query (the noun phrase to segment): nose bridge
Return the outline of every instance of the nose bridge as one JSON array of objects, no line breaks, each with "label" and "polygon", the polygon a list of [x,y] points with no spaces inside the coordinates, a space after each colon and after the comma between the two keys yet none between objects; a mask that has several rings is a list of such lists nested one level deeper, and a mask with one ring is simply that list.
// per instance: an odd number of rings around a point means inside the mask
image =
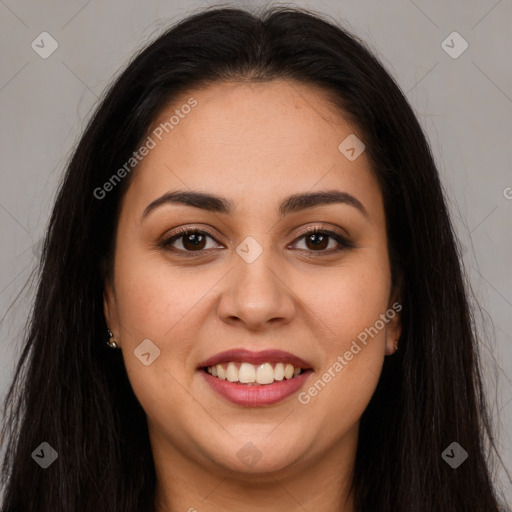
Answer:
[{"label": "nose bridge", "polygon": [[251,327],[260,326],[266,322],[277,319],[289,319],[293,312],[293,301],[288,289],[279,276],[278,266],[276,264],[276,256],[269,245],[264,246],[253,237],[247,237],[236,249],[237,254],[233,254],[235,268],[230,273],[229,284],[222,297],[219,312],[224,320],[236,318]]},{"label": "nose bridge", "polygon": [[238,291],[243,294],[249,299],[256,300],[263,300],[267,303],[274,297],[278,283],[276,283],[276,274],[272,267],[273,260],[275,265],[275,258],[272,257],[272,250],[268,246],[264,249],[258,250],[250,241],[242,244],[236,249],[239,256],[239,260],[236,265],[236,278],[238,285]]}]

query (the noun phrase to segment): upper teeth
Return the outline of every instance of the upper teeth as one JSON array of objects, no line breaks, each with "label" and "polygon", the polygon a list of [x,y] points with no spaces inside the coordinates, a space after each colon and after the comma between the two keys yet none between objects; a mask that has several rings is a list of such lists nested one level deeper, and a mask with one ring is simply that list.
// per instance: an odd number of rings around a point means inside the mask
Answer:
[{"label": "upper teeth", "polygon": [[277,363],[274,368],[271,363],[265,363],[256,366],[246,362],[241,363],[229,362],[226,369],[222,364],[207,367],[207,372],[213,376],[223,380],[227,380],[231,382],[267,384],[273,383],[275,380],[280,381],[284,378],[289,379],[293,378],[301,373],[301,368],[296,368],[291,364]]}]

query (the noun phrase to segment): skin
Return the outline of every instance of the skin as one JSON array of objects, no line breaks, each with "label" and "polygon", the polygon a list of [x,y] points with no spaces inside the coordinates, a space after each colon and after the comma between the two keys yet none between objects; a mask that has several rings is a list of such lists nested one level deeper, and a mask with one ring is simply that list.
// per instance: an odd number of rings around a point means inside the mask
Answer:
[{"label": "skin", "polygon": [[[121,349],[132,387],[146,413],[158,482],[159,511],[206,511],[239,510],[353,512],[353,497],[347,493],[356,452],[360,418],[376,387],[385,355],[392,355],[401,327],[399,314],[389,321],[307,405],[300,404],[296,394],[268,407],[245,407],[231,403],[209,389],[197,365],[218,352],[234,348],[286,350],[309,362],[313,370],[301,392],[319,379],[365,328],[369,328],[399,299],[392,288],[382,196],[365,152],[350,162],[337,147],[350,134],[359,132],[329,102],[322,90],[293,82],[277,80],[261,84],[235,82],[211,85],[177,98],[160,114],[155,127],[193,96],[199,104],[142,160],[123,199],[117,230],[113,278],[105,283],[104,305],[107,322]],[[165,193],[177,190],[200,191],[226,197],[236,205],[234,215],[210,212],[185,205],[165,204],[141,219],[146,206]],[[277,206],[290,194],[334,189],[355,195],[367,211],[367,216],[350,204],[334,203],[298,211],[280,218]],[[200,255],[183,237],[173,242],[176,253],[157,245],[180,225],[210,231]],[[299,230],[315,226],[348,236],[356,247],[329,253],[340,246],[333,237],[318,249]],[[150,366],[144,366],[133,352],[143,339],[149,339],[162,351]],[[250,235],[264,250],[256,260],[248,264],[235,250]],[[262,457],[250,467],[237,457],[237,452],[250,441]]]}]

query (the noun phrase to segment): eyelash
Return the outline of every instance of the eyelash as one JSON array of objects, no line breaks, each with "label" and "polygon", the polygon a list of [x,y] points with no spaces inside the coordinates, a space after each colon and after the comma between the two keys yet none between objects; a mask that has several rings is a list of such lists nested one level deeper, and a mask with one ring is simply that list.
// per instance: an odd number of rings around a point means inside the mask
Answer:
[{"label": "eyelash", "polygon": [[[159,247],[174,253],[178,253],[186,257],[200,256],[204,251],[208,251],[208,249],[203,249],[196,251],[188,251],[180,249],[171,248],[172,243],[186,236],[186,235],[195,234],[205,235],[211,238],[217,243],[219,243],[212,234],[206,231],[188,227],[180,229],[171,236],[162,240],[158,244]],[[351,249],[356,247],[351,241],[335,232],[315,227],[311,229],[301,232],[299,236],[292,242],[295,243],[305,237],[317,234],[325,235],[333,239],[341,245],[341,247],[335,249],[315,251],[311,250],[307,252],[316,253],[321,256],[340,252],[346,249]]]}]

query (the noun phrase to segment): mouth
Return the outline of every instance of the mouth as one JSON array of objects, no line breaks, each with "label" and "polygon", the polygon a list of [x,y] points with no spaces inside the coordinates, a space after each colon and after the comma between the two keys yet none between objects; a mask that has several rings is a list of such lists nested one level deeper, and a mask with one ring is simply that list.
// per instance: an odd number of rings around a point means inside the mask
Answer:
[{"label": "mouth", "polygon": [[269,405],[277,402],[297,392],[304,384],[309,375],[313,373],[313,368],[305,361],[290,353],[276,350],[269,350],[255,353],[242,349],[236,349],[218,354],[200,364],[198,368],[211,389],[225,399],[235,404],[250,407]]}]

